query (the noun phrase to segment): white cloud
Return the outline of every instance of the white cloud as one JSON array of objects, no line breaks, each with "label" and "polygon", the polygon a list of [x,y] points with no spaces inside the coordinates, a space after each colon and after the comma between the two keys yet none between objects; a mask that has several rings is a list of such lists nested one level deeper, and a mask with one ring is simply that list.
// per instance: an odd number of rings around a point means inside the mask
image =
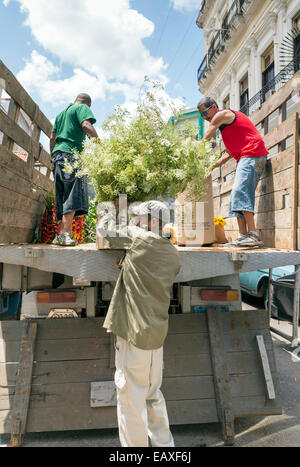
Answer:
[{"label": "white cloud", "polygon": [[22,10],[26,15],[25,24],[30,27],[34,37],[46,50],[51,52],[64,62],[81,67],[97,74],[102,73],[109,79],[126,80],[132,83],[141,82],[145,74],[159,75],[163,68],[163,60],[151,56],[141,40],[153,34],[154,24],[135,10],[131,9],[129,0],[83,0],[16,0],[20,5]]},{"label": "white cloud", "polygon": [[102,75],[94,76],[79,68],[75,68],[73,76],[62,80],[58,78],[60,72],[60,68],[53,65],[53,63],[44,56],[33,50],[30,61],[26,62],[24,69],[18,73],[17,78],[25,88],[39,94],[43,101],[48,102],[52,102],[53,106],[58,106],[68,101],[74,101],[74,98],[81,92],[86,92],[91,95],[95,99],[99,98],[104,99],[107,87],[107,83],[105,79]]},{"label": "white cloud", "polygon": [[[34,38],[45,51],[41,52],[34,50],[17,77],[29,92],[33,92],[44,101],[56,106],[72,101],[79,92],[88,92],[93,100],[104,99],[117,93],[124,95],[125,105],[133,107],[139,96],[140,88],[146,75],[159,80],[166,86],[168,80],[165,74],[167,66],[161,57],[152,57],[142,40],[153,34],[154,24],[137,11],[130,8],[130,0],[15,0],[20,6],[25,18],[24,24],[29,27]],[[172,0],[175,8],[188,7],[194,0]],[[67,78],[62,72],[62,64],[71,66],[72,71]],[[2,0],[7,7],[11,0]]]},{"label": "white cloud", "polygon": [[176,10],[181,11],[188,10],[186,11],[200,10],[201,4],[201,0],[172,0],[173,5]]},{"label": "white cloud", "polygon": [[[123,92],[127,102],[131,100],[142,83],[145,75],[151,76],[166,82],[164,74],[166,67],[162,58],[152,57],[142,41],[154,32],[154,24],[137,11],[130,8],[130,0],[23,0],[14,0],[20,4],[21,11],[25,14],[25,23],[31,30],[32,34],[38,43],[44,48],[45,52],[41,54],[33,51],[30,59],[18,76],[24,86],[31,92],[35,90],[45,102],[53,101],[55,95],[61,101],[67,102],[77,89],[83,87],[92,94],[93,98],[105,99],[107,92]],[[63,73],[46,56],[49,52],[58,59],[59,63],[72,65],[74,75],[66,79],[60,79]],[[6,6],[12,0],[3,0]]]}]

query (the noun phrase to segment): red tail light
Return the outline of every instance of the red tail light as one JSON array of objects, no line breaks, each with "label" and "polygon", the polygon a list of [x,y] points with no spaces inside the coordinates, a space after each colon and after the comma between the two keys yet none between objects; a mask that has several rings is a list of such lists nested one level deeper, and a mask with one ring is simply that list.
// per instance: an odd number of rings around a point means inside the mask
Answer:
[{"label": "red tail light", "polygon": [[206,301],[235,301],[239,299],[239,294],[238,290],[227,290],[201,289],[200,294],[201,300]]},{"label": "red tail light", "polygon": [[37,295],[37,303],[72,303],[76,302],[76,292],[74,291],[70,291],[66,292],[38,292]]}]

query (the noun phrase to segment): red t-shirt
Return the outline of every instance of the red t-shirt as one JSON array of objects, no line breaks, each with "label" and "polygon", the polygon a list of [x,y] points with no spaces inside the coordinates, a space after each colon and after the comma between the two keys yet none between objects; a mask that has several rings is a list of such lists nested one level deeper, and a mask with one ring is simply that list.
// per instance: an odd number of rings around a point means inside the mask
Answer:
[{"label": "red t-shirt", "polygon": [[241,112],[231,110],[236,115],[232,123],[227,125],[222,125],[219,129],[221,132],[222,138],[228,152],[237,162],[244,157],[258,157],[267,155],[269,153],[266,148],[263,140],[257,129],[249,118]]}]

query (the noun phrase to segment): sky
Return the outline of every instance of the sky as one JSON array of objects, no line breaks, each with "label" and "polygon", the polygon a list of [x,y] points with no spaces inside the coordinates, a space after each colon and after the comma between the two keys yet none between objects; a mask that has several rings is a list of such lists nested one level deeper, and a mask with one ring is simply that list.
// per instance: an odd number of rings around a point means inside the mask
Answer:
[{"label": "sky", "polygon": [[101,136],[101,125],[105,118],[113,112],[116,105],[122,105],[129,109],[137,103],[145,75],[164,84],[166,94],[176,102],[189,108],[195,107],[201,96],[197,82],[197,71],[204,54],[202,30],[197,27],[196,21],[202,0],[0,0],[0,58],[13,73],[36,102],[47,117],[53,122],[57,114],[67,106],[81,91],[90,94],[92,98],[92,109],[97,120],[95,126]]}]

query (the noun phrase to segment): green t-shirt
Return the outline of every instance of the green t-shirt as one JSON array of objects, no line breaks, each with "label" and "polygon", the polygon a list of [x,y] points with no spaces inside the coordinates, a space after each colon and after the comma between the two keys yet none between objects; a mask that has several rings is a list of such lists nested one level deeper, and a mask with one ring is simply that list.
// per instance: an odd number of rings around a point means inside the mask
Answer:
[{"label": "green t-shirt", "polygon": [[81,126],[83,121],[88,120],[93,124],[97,121],[96,120],[90,108],[85,104],[71,104],[57,116],[53,127],[52,132],[56,134],[56,143],[52,153],[58,151],[72,153],[75,148],[80,152],[82,150],[82,146],[86,136]]}]

